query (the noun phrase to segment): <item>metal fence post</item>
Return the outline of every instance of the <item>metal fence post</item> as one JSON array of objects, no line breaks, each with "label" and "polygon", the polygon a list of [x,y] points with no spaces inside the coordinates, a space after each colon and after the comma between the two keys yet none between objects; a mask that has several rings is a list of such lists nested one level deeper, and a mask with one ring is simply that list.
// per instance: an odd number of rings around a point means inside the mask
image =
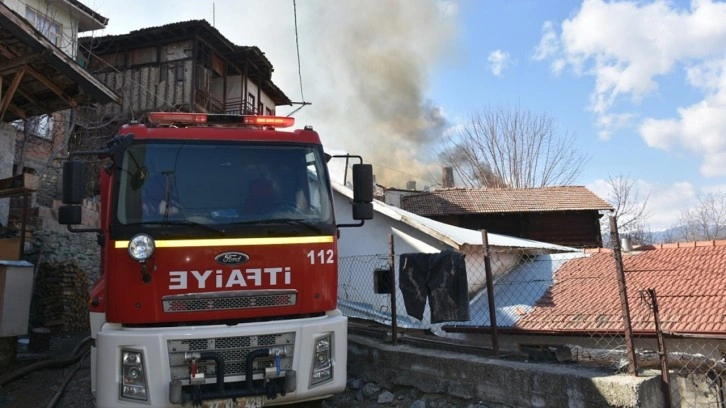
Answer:
[{"label": "metal fence post", "polygon": [[627,295],[627,289],[622,258],[622,256],[616,219],[613,215],[609,217],[610,228],[610,237],[613,248],[613,254],[615,262],[621,303],[621,311],[624,324],[625,339],[629,364],[629,373],[637,377],[637,362],[635,354],[635,350],[629,306]]},{"label": "metal fence post", "polygon": [[647,289],[648,296],[649,295],[651,304],[657,337],[658,350],[661,368],[662,387],[662,391],[667,407],[672,407],[672,403],[670,391],[669,372],[667,352],[661,325],[659,314],[659,309],[657,301],[655,289]]},{"label": "metal fence post", "polygon": [[397,333],[397,305],[396,299],[397,295],[395,273],[396,275],[395,266],[394,235],[389,233],[389,261],[390,279],[389,283],[391,300],[390,298],[391,310],[391,322],[392,344],[397,345],[398,336]]},{"label": "metal fence post", "polygon": [[486,282],[491,333],[492,337],[492,348],[495,357],[499,357],[499,346],[497,329],[496,314],[492,272],[491,269],[491,264],[489,252],[488,235],[486,230],[481,230],[482,238],[482,243],[484,251]]}]

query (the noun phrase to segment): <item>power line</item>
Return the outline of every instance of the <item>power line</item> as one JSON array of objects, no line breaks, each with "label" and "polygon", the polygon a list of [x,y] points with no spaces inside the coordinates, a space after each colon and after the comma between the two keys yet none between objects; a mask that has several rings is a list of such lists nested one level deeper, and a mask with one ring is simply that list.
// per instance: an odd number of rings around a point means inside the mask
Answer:
[{"label": "power line", "polygon": [[303,90],[303,86],[301,70],[300,54],[299,43],[299,38],[297,20],[297,15],[296,0],[293,0],[294,17],[295,39],[297,56],[298,72],[300,88],[302,102],[304,107],[305,101]]}]

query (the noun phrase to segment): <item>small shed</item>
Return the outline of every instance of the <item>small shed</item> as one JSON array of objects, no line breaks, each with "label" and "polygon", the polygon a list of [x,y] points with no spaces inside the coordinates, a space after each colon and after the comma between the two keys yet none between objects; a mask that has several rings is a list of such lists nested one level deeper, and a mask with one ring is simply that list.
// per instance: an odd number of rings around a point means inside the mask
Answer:
[{"label": "small shed", "polygon": [[604,212],[612,212],[615,208],[583,186],[561,186],[523,189],[492,189],[448,188],[401,197],[401,208],[415,214],[448,224],[474,230],[484,229],[493,233],[580,248],[602,247],[600,219]]}]

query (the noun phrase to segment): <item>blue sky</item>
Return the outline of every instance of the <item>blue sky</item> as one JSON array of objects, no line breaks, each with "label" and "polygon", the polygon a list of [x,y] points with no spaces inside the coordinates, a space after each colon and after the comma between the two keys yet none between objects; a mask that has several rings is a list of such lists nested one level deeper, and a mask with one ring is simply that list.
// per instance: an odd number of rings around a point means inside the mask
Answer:
[{"label": "blue sky", "polygon": [[[476,112],[490,107],[513,106],[554,118],[560,131],[575,134],[577,148],[591,158],[577,182],[607,199],[606,178],[625,174],[635,181],[641,197],[648,196],[649,228],[658,229],[675,225],[682,211],[694,205],[698,193],[726,191],[726,23],[726,3],[714,1],[492,0],[296,1],[303,96],[299,84],[292,0],[198,1],[83,0],[85,4],[111,20],[107,28],[92,35],[121,34],[136,29],[192,19],[207,19],[225,36],[239,45],[256,45],[262,49],[275,67],[273,80],[294,101],[306,100],[312,103],[296,114],[298,125],[313,124],[328,147],[360,154],[374,164],[378,181],[401,188],[407,180],[417,180],[417,187],[434,184],[441,171],[436,156],[437,142]],[[290,111],[284,106],[277,111],[284,114]]]}]

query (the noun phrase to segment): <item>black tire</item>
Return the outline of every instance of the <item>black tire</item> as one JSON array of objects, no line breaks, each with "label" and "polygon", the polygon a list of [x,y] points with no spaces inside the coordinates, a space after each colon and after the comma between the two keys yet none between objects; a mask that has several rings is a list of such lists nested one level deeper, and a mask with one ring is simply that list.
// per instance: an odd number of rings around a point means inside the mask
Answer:
[{"label": "black tire", "polygon": [[295,404],[290,406],[290,408],[322,408],[323,406],[323,400],[316,400],[314,401],[303,402],[301,403]]}]

